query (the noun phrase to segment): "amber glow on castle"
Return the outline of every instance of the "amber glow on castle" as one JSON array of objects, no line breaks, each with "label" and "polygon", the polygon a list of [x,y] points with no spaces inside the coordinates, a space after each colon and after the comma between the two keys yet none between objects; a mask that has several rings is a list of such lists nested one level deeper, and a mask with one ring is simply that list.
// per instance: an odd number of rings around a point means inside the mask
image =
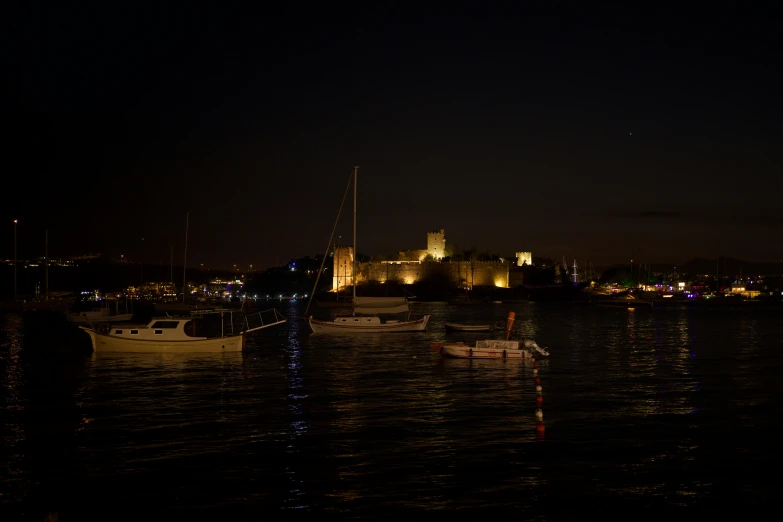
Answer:
[{"label": "amber glow on castle", "polygon": [[[357,264],[356,283],[373,281],[384,283],[388,281],[396,281],[407,285],[415,283],[429,275],[436,274],[447,274],[455,286],[470,289],[476,286],[492,286],[508,288],[512,285],[511,269],[525,264],[532,265],[532,252],[516,252],[516,258],[512,260],[501,259],[497,261],[443,261],[453,254],[447,247],[444,228],[427,233],[427,249],[399,251],[394,259],[378,260]],[[333,278],[332,291],[337,291],[353,284],[354,278],[353,268],[354,252],[352,246],[344,246],[333,249]]]}]

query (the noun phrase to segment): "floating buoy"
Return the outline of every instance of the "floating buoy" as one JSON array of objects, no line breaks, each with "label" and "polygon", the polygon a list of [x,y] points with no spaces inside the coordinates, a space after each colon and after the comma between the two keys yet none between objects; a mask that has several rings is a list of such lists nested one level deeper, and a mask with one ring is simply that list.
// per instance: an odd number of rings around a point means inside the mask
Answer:
[{"label": "floating buoy", "polygon": [[545,431],[545,427],[543,423],[544,422],[537,422],[536,431],[540,433]]},{"label": "floating buoy", "polygon": [[532,359],[534,359],[533,362],[533,367],[534,369],[537,368],[537,364],[535,360],[535,358]]},{"label": "floating buoy", "polygon": [[542,406],[543,401],[543,397],[540,395],[539,394],[536,398],[536,405],[540,407],[541,406]]},{"label": "floating buoy", "polygon": [[510,311],[507,317],[506,334],[506,340],[508,340],[509,339],[512,327],[515,320],[515,312],[511,311]]},{"label": "floating buoy", "polygon": [[543,422],[543,413],[541,409],[539,408],[535,411],[536,418],[539,422]]},{"label": "floating buoy", "polygon": [[540,378],[536,376],[534,380],[535,384],[540,385]]},{"label": "floating buoy", "polygon": [[536,376],[538,375],[538,370],[534,368],[533,371],[533,375]]},{"label": "floating buoy", "polygon": [[540,385],[536,385],[536,393],[540,396],[542,393],[542,387]]}]

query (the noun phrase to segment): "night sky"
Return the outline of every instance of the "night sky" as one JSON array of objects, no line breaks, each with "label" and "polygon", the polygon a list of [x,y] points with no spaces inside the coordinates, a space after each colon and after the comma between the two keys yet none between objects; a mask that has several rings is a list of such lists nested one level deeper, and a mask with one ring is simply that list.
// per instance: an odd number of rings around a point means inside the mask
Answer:
[{"label": "night sky", "polygon": [[[426,247],[426,232],[444,227],[447,242],[508,255],[527,249],[537,256],[622,264],[642,253],[642,262],[681,263],[695,257],[729,256],[750,261],[775,261],[783,256],[781,31],[778,10],[748,12],[730,4],[712,4],[693,12],[680,8],[597,9],[588,4],[524,3],[448,3],[430,11],[419,3],[371,2],[360,8],[297,2],[287,7],[215,4],[211,7],[97,3],[76,9],[64,3],[6,8],[4,15],[5,114],[1,259],[13,257],[13,219],[17,217],[19,258],[42,256],[48,228],[50,257],[96,253],[166,264],[173,246],[175,263],[181,263],[189,211],[188,266],[280,266],[292,258],[324,253],[353,165],[359,164],[358,250],[370,256]],[[350,244],[352,199],[348,198],[337,233]]]}]

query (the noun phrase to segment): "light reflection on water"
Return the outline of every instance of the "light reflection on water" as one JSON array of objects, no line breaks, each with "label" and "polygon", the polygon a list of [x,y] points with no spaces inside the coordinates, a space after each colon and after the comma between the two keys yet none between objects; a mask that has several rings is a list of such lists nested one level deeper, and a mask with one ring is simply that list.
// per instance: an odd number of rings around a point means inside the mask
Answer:
[{"label": "light reflection on water", "polygon": [[18,314],[8,314],[2,318],[2,345],[0,345],[0,359],[3,365],[2,372],[2,445],[4,449],[0,463],[0,469],[7,470],[2,482],[4,485],[3,489],[18,495],[20,491],[30,486],[26,483],[24,474],[25,460],[23,444],[24,438],[24,425],[21,416],[25,406],[25,400],[22,388],[25,378],[25,370],[21,358],[21,353],[23,346],[22,316]]},{"label": "light reflection on water", "polygon": [[[583,516],[652,507],[669,508],[697,503],[704,509],[723,505],[723,484],[733,483],[757,503],[764,484],[752,478],[771,464],[767,453],[777,444],[772,438],[739,439],[737,429],[776,430],[781,424],[770,414],[780,407],[780,323],[776,314],[732,315],[725,311],[626,309],[531,303],[458,308],[439,303],[419,305],[433,316],[427,333],[348,336],[313,336],[294,302],[286,326],[251,334],[246,352],[221,354],[81,354],[78,339],[63,342],[62,325],[10,314],[2,317],[3,435],[2,505],[14,507],[33,502],[76,517],[116,506],[158,505],[168,514],[232,514],[239,517],[284,510],[311,511],[359,517],[373,517],[425,510],[515,513],[524,509],[529,516]],[[481,339],[485,334],[446,334],[445,321],[503,322],[509,310],[516,310],[515,335],[535,338],[553,354],[538,362],[546,435],[535,436],[535,387],[531,361],[442,359],[428,349],[431,341]],[[741,455],[746,467],[740,476],[715,463]],[[82,491],[91,491],[89,503],[76,501]]]}]

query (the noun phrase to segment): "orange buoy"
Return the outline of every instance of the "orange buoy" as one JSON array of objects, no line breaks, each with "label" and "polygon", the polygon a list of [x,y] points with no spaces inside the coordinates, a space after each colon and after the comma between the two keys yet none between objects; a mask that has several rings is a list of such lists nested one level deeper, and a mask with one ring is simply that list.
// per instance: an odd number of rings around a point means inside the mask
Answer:
[{"label": "orange buoy", "polygon": [[535,377],[534,382],[536,383],[534,384],[540,385],[540,381],[541,382],[539,377]]},{"label": "orange buoy", "polygon": [[536,405],[538,406],[542,406],[543,401],[543,397],[540,395],[539,394],[536,398]]},{"label": "orange buoy", "polygon": [[537,422],[536,429],[537,432],[543,432],[545,431],[545,427],[543,423],[544,422]]},{"label": "orange buoy", "polygon": [[506,335],[506,340],[508,340],[510,336],[510,334],[513,324],[515,320],[515,312],[511,311],[510,311],[507,318]]},{"label": "orange buoy", "polygon": [[537,368],[537,364],[534,359],[533,363],[533,367],[534,369]]}]

